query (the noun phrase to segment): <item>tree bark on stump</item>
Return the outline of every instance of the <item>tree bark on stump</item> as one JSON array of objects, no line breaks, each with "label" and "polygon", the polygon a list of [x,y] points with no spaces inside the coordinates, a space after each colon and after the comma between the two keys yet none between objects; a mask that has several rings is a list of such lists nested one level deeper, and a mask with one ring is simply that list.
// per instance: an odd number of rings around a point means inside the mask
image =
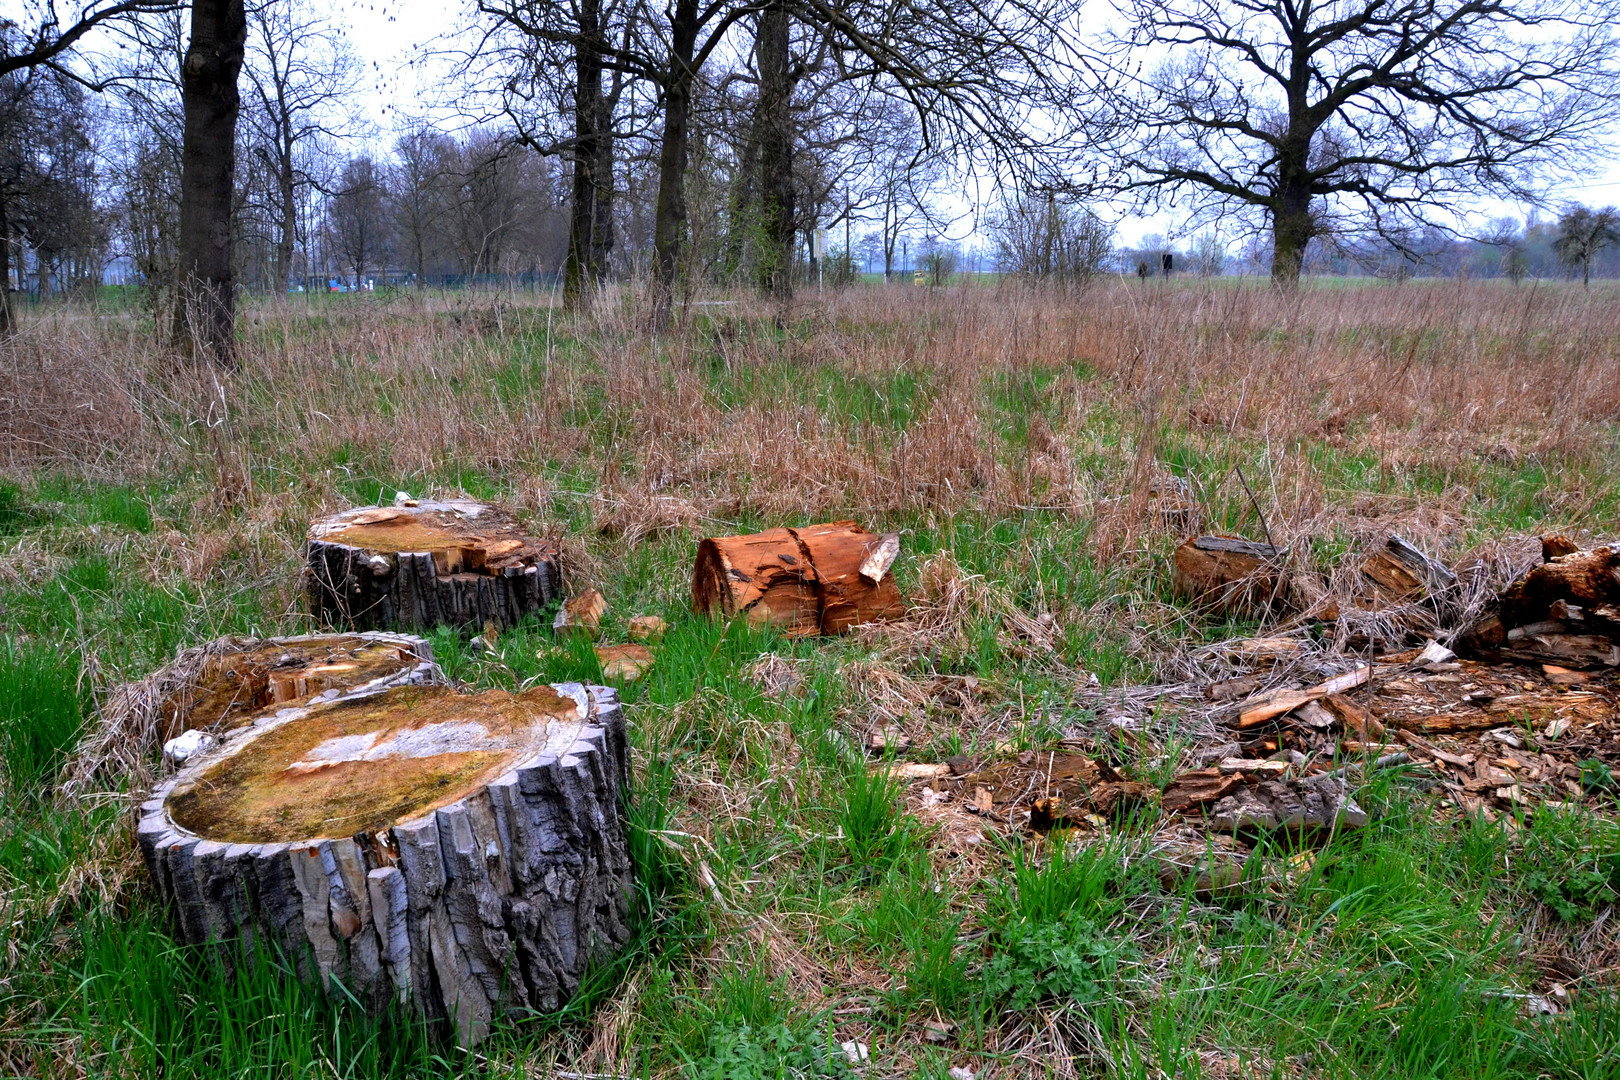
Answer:
[{"label": "tree bark on stump", "polygon": [[623,801],[629,773],[625,725],[616,694],[610,688],[561,684],[522,693],[460,694],[445,688],[406,688],[352,695],[262,718],[160,785],[142,807],[137,836],[154,884],[187,942],[216,944],[227,962],[263,963],[283,958],[300,979],[341,984],[368,1008],[402,1001],[422,1016],[447,1019],[463,1047],[480,1043],[499,1014],[513,1010],[555,1011],[577,988],[586,970],[627,942],[631,878]]},{"label": "tree bark on stump", "polygon": [[560,595],[562,583],[556,550],[525,534],[507,512],[474,502],[458,500],[350,510],[315,521],[307,534],[304,575],[310,607],[317,619],[329,625],[357,628],[428,628],[439,625],[510,628]]},{"label": "tree bark on stump", "polygon": [[862,623],[904,617],[905,606],[889,570],[898,554],[898,537],[872,535],[851,520],[795,528],[779,528],[752,535],[706,538],[699,545],[693,580],[693,606],[698,613],[717,612],[731,618],[740,614],[755,625],[774,625],[794,635],[837,634]]},{"label": "tree bark on stump", "polygon": [[1495,603],[1457,636],[1456,646],[1461,653],[1488,659],[1508,659],[1583,668],[1620,666],[1620,547],[1605,546],[1586,551],[1574,550],[1566,537],[1543,537],[1543,563],[1531,569],[1499,594]]}]

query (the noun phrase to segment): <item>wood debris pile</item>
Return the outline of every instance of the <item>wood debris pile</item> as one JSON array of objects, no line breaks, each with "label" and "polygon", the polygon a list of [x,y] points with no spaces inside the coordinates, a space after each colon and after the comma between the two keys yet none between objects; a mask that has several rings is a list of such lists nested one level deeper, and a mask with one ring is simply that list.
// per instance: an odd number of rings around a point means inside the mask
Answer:
[{"label": "wood debris pile", "polygon": [[[1436,642],[1361,659],[1309,648],[1310,638],[1280,635],[1226,642],[1210,651],[1228,677],[1197,684],[1096,692],[1097,708],[1112,732],[1100,738],[1066,740],[1061,751],[1030,751],[981,764],[969,760],[892,766],[898,775],[929,782],[919,801],[927,808],[956,810],[1014,828],[1093,827],[1150,803],[1206,833],[1246,838],[1278,830],[1307,838],[1359,827],[1368,821],[1355,790],[1374,771],[1399,765],[1414,783],[1453,809],[1492,818],[1505,811],[1611,799],[1620,760],[1620,548],[1579,551],[1548,538],[1545,561],[1501,592],[1467,628],[1452,635],[1465,657]],[[1147,721],[1107,709],[1108,694],[1182,722],[1203,717],[1202,736],[1162,792],[1109,759],[1119,741],[1139,738]],[[1451,587],[1441,566],[1415,560],[1395,541],[1364,565],[1368,602],[1426,596]],[[878,739],[868,748],[892,753],[905,748]],[[1315,681],[1296,677],[1315,669]]]}]

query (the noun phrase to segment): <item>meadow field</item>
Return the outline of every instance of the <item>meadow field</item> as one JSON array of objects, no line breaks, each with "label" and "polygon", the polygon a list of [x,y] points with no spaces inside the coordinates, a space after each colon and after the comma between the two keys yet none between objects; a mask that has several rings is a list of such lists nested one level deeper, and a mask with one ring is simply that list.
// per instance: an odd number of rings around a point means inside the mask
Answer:
[{"label": "meadow field", "polygon": [[[1200,675],[1200,646],[1256,632],[1258,624],[1212,621],[1173,596],[1168,560],[1185,527],[1270,540],[1324,573],[1394,531],[1451,564],[1511,565],[1547,531],[1596,540],[1620,535],[1620,304],[1611,287],[1445,281],[1302,288],[1191,280],[1045,289],[1007,283],[803,294],[789,316],[730,296],[688,308],[675,332],[650,337],[629,294],[608,293],[590,316],[564,315],[545,295],[407,294],[248,304],[238,373],[190,367],[156,343],[151,319],[131,307],[35,310],[0,352],[0,909],[0,1074],[34,1077],[793,1077],[1426,1078],[1595,1078],[1620,1076],[1620,813],[1612,794],[1493,820],[1443,809],[1415,769],[1370,770],[1359,797],[1373,821],[1320,843],[1260,842],[1246,886],[1211,896],[1156,874],[1154,850],[1182,826],[1153,809],[1072,832],[1066,843],[993,822],[966,832],[931,817],[916,787],[873,770],[862,745],[876,725],[904,730],[913,761],[994,760],[1078,746],[1161,788],[1198,742],[1197,710],[1160,707],[1115,724],[1109,694]],[[129,778],[80,800],[62,799],[58,780],[109,691],[208,637],[313,630],[298,583],[299,549],[312,516],[401,492],[497,500],[562,549],[569,588],[603,590],[611,641],[634,614],[661,614],[671,626],[648,677],[625,687],[634,754],[632,837],[638,884],[635,944],[561,1014],[512,1019],[471,1054],[402,1015],[376,1016],[268,970],[227,978],[213,956],[178,944],[155,902],[132,835]],[[700,537],[849,517],[900,536],[908,620],[831,639],[791,638],[690,613],[691,563]],[[473,687],[601,677],[593,652],[535,620],[486,647],[450,630],[431,635],[448,674]],[[1158,511],[1169,490],[1187,493],[1194,521]]]}]

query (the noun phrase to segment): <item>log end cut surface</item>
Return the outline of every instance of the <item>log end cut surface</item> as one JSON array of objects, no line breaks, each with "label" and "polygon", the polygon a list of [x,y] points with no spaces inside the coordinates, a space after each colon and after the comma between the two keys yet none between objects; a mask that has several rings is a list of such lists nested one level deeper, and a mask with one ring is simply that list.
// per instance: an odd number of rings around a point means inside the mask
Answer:
[{"label": "log end cut surface", "polygon": [[243,844],[306,840],[376,832],[452,803],[523,762],[541,755],[565,753],[579,735],[582,719],[575,701],[543,686],[518,695],[495,691],[466,696],[443,688],[406,687],[315,707],[269,722],[231,747],[230,753],[186,776],[167,797],[167,808],[174,823],[201,838]]},{"label": "log end cut surface", "polygon": [[311,541],[341,544],[376,553],[424,552],[435,555],[435,561],[445,563],[450,570],[529,561],[546,551],[539,541],[525,535],[516,521],[503,511],[471,501],[458,500],[446,502],[422,502],[415,506],[367,507],[343,512],[313,523],[308,535]]}]

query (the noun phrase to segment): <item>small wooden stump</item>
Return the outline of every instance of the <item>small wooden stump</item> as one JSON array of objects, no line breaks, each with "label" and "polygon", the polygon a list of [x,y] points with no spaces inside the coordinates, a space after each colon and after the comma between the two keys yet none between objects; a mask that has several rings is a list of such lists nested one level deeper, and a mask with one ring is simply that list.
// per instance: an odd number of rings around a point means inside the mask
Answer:
[{"label": "small wooden stump", "polygon": [[309,529],[305,551],[305,580],[312,612],[329,625],[359,628],[466,626],[480,629],[490,622],[505,630],[527,615],[538,611],[560,594],[561,583],[557,552],[523,532],[507,512],[469,500],[353,509],[317,520]]},{"label": "small wooden stump", "polygon": [[758,534],[704,539],[699,546],[692,585],[694,609],[700,613],[717,612],[729,617],[741,615],[756,625],[775,625],[794,635],[837,634],[862,623],[902,618],[906,608],[889,571],[899,551],[897,535],[874,536],[851,520],[792,529],[778,528]]},{"label": "small wooden stump", "polygon": [[1494,605],[1457,636],[1457,648],[1466,654],[1489,659],[1508,659],[1573,668],[1620,667],[1620,546],[1604,546],[1589,550],[1569,550],[1569,541],[1562,537],[1543,538],[1544,562],[1532,568],[1500,593]]},{"label": "small wooden stump", "polygon": [[1287,576],[1281,564],[1282,551],[1272,545],[1219,536],[1201,536],[1184,541],[1175,551],[1173,585],[1177,594],[1209,610],[1245,614],[1261,611],[1283,600],[1287,592]]},{"label": "small wooden stump", "polygon": [[425,1016],[449,1019],[463,1047],[483,1040],[495,1015],[508,1010],[555,1011],[576,988],[587,967],[627,942],[631,875],[622,802],[628,766],[625,726],[616,694],[609,688],[564,684],[513,694],[497,690],[469,696],[440,687],[404,688],[354,695],[261,718],[156,788],[141,810],[138,837],[152,878],[187,941],[219,943],[222,955],[257,962],[279,953],[304,979],[338,982],[370,1008],[398,999]]}]

